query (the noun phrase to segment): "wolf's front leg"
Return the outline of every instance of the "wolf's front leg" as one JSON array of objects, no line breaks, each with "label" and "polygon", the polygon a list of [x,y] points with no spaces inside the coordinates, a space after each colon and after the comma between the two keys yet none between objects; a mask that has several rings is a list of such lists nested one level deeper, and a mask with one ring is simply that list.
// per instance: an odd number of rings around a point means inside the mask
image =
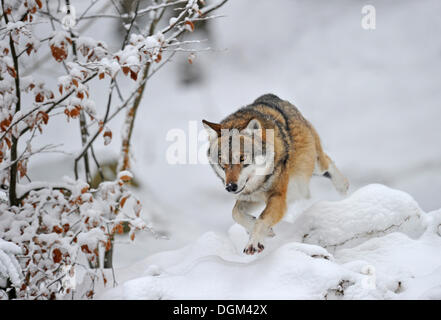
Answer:
[{"label": "wolf's front leg", "polygon": [[[237,200],[235,205],[233,209],[233,219],[239,224],[243,226],[246,230],[248,234],[251,234],[254,228],[255,223],[256,219],[254,216],[250,215],[251,211],[259,206],[260,202],[254,202],[239,200]],[[275,236],[274,231],[270,228],[267,235],[271,237]]]},{"label": "wolf's front leg", "polygon": [[255,221],[255,217],[254,217],[249,214],[258,204],[259,203],[246,201],[237,200],[233,209],[233,218],[237,223],[241,225],[246,229],[248,233],[251,233],[253,229]]},{"label": "wolf's front leg", "polygon": [[244,250],[245,254],[252,255],[257,252],[259,253],[263,251],[264,247],[263,242],[265,237],[269,232],[272,226],[279,222],[283,217],[286,210],[286,194],[285,192],[282,194],[276,194],[272,196],[268,199],[266,207],[258,219],[256,219],[252,232],[251,232],[249,241]]}]

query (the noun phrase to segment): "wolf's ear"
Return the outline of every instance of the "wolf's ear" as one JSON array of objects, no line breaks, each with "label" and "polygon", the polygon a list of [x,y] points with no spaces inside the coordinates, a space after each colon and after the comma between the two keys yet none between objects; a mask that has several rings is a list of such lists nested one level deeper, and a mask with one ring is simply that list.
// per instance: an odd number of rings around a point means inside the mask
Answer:
[{"label": "wolf's ear", "polygon": [[203,125],[207,132],[210,140],[219,137],[221,134],[221,126],[220,124],[212,123],[208,121],[204,120],[202,120]]},{"label": "wolf's ear", "polygon": [[252,134],[254,130],[261,130],[262,128],[262,126],[259,120],[255,119],[251,119],[253,120],[250,120],[247,126],[241,131],[244,133]]}]

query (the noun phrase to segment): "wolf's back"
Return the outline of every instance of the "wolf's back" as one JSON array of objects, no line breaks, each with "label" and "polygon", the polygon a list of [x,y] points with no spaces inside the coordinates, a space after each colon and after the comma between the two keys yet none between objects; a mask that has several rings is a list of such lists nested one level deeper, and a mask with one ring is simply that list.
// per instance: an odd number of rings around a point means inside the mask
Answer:
[{"label": "wolf's back", "polygon": [[276,110],[282,114],[287,124],[294,120],[299,120],[303,122],[307,121],[303,117],[298,109],[294,105],[287,101],[281,99],[274,94],[268,93],[270,94],[265,94],[256,99],[253,103],[252,106],[264,105],[272,109]]},{"label": "wolf's back", "polygon": [[253,104],[264,103],[273,103],[277,104],[281,102],[282,100],[277,96],[273,94],[269,93],[267,94],[265,94],[257,98],[253,103]]}]

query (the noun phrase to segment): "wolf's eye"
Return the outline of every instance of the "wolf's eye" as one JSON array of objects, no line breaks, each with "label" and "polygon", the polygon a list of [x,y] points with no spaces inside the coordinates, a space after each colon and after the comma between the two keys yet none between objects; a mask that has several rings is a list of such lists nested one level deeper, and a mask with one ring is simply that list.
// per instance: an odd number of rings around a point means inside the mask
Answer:
[{"label": "wolf's eye", "polygon": [[240,158],[240,162],[244,162],[246,158],[246,156],[245,155],[241,155]]}]

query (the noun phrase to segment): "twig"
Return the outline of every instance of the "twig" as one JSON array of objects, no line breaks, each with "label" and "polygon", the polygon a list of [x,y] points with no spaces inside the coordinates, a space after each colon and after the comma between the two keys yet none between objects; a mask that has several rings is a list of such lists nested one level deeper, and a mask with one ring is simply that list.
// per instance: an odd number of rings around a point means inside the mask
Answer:
[{"label": "twig", "polygon": [[[13,164],[10,169],[10,175],[9,198],[10,206],[14,206],[18,205],[18,201],[16,193],[17,175],[17,168],[18,162],[14,162],[17,159],[18,138],[15,137],[15,135],[12,135],[12,143],[10,155],[11,160]],[[14,42],[10,33],[9,36],[9,44],[13,61],[15,72],[15,92],[17,99],[15,109],[15,113],[19,112],[21,107],[21,99],[20,76],[19,70],[18,57],[15,48]],[[4,1],[5,0],[1,0],[3,15],[6,24],[10,23],[9,22],[7,13],[5,12]]]}]

